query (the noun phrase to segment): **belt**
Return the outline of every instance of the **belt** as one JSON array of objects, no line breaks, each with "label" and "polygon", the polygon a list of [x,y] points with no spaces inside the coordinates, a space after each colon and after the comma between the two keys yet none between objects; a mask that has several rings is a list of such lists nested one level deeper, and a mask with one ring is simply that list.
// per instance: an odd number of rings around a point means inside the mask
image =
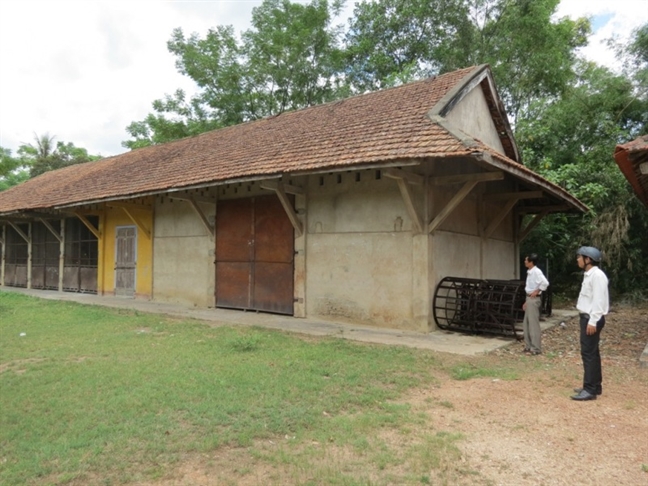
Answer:
[{"label": "belt", "polygon": [[[539,292],[536,297],[537,297],[541,296],[542,292]],[[529,293],[525,294],[529,297],[532,295]]]},{"label": "belt", "polygon": [[579,313],[580,318],[584,318],[589,319],[590,317],[590,315],[586,313]]}]

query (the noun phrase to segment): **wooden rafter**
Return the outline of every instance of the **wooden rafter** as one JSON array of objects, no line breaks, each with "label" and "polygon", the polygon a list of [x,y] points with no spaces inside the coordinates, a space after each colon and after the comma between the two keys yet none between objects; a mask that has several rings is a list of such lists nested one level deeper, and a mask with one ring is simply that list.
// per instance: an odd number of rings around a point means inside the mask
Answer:
[{"label": "wooden rafter", "polygon": [[28,243],[30,243],[30,237],[23,232],[17,225],[10,221],[8,221],[8,224],[12,226],[17,233]]},{"label": "wooden rafter", "polygon": [[566,205],[555,205],[553,206],[526,206],[519,208],[518,213],[520,214],[552,212],[563,212],[568,211],[573,209],[573,207]]},{"label": "wooden rafter", "polygon": [[143,221],[132,212],[132,210],[126,207],[120,206],[122,210],[127,216],[150,241],[151,237],[151,230],[147,228]]},{"label": "wooden rafter", "polygon": [[277,195],[298,237],[303,235],[303,225],[291,203],[287,196],[288,192],[292,194],[299,194],[304,193],[302,189],[294,186],[286,185],[277,181],[266,181],[259,186],[263,189],[274,191]]},{"label": "wooden rafter", "polygon": [[418,212],[415,206],[412,192],[410,184],[423,184],[424,178],[417,174],[409,173],[399,169],[387,169],[384,173],[385,176],[396,180],[402,197],[410,218],[413,222],[418,233],[423,233],[423,221]]},{"label": "wooden rafter", "polygon": [[382,172],[387,177],[395,179],[402,179],[412,184],[422,185],[425,181],[425,178],[421,175],[395,168],[389,168]]},{"label": "wooden rafter", "polygon": [[75,216],[94,234],[97,239],[101,239],[101,235],[100,231],[96,228],[94,226],[84,215],[79,212],[74,212]]},{"label": "wooden rafter", "polygon": [[169,196],[170,199],[183,201],[188,203],[196,213],[209,234],[213,238],[215,235],[215,227],[210,224],[209,221],[204,212],[198,203],[216,204],[216,199],[197,195],[196,196],[192,196],[184,194],[176,195]]},{"label": "wooden rafter", "polygon": [[59,242],[59,244],[62,240],[60,233],[56,231],[48,221],[42,218],[39,218],[40,222],[50,231]]},{"label": "wooden rafter", "polygon": [[548,211],[546,211],[535,215],[534,217],[520,233],[519,232],[517,243],[521,243],[528,235],[539,223],[548,213]]},{"label": "wooden rafter", "polygon": [[193,196],[185,194],[175,194],[173,195],[166,195],[170,199],[174,200],[189,201],[194,200],[192,201],[203,203],[211,204],[215,204],[215,198],[211,198],[197,195]]},{"label": "wooden rafter", "polygon": [[488,239],[499,225],[502,221],[510,212],[517,203],[519,199],[510,199],[501,209],[486,228],[483,235],[483,239]]},{"label": "wooden rafter", "polygon": [[470,182],[483,182],[500,180],[504,179],[504,172],[489,172],[469,174],[464,174],[445,176],[439,176],[430,178],[430,181],[433,185],[440,186]]},{"label": "wooden rafter", "polygon": [[288,184],[282,183],[278,181],[270,180],[272,181],[265,181],[260,184],[261,189],[271,190],[275,191],[281,186],[286,194],[298,195],[302,195],[304,192],[302,188],[300,187]]},{"label": "wooden rafter", "polygon": [[501,180],[505,177],[503,172],[486,172],[484,173],[464,174],[448,176],[439,176],[431,178],[430,182],[434,185],[438,186],[463,183],[463,187],[458,191],[446,205],[428,225],[428,232],[430,233],[438,228],[445,220],[467,196],[478,183],[492,181]]},{"label": "wooden rafter", "polygon": [[508,200],[513,199],[517,200],[528,199],[540,199],[544,197],[544,193],[541,191],[519,191],[517,192],[499,193],[483,194],[483,200],[488,201]]},{"label": "wooden rafter", "polygon": [[126,202],[120,201],[112,201],[107,203],[106,202],[106,206],[116,208],[125,208],[129,210],[135,210],[152,211],[152,205],[143,205]]},{"label": "wooden rafter", "polygon": [[[210,236],[214,238],[215,232],[215,228],[209,223],[208,219],[202,209],[198,204],[197,200],[193,198],[190,198],[186,200],[188,202],[199,217],[202,223],[207,230]],[[215,204],[215,200],[210,200],[210,204]]]},{"label": "wooden rafter", "polygon": [[486,201],[497,201],[506,200],[506,203],[496,215],[484,231],[483,236],[484,239],[488,239],[503,220],[520,200],[527,199],[538,199],[543,197],[543,191],[516,191],[518,192],[498,193],[487,194],[482,197]]},{"label": "wooden rafter", "polygon": [[469,181],[464,183],[464,185],[453,197],[439,213],[429,225],[428,228],[428,232],[430,233],[438,228],[452,212],[465,198],[478,183],[480,181]]}]

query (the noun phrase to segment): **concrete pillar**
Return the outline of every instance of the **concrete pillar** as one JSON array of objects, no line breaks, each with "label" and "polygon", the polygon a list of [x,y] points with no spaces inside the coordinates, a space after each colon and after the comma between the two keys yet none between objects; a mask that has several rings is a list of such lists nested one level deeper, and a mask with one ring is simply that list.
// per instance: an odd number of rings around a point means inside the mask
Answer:
[{"label": "concrete pillar", "polygon": [[65,219],[63,218],[60,222],[60,229],[59,252],[59,268],[58,289],[59,293],[63,291],[64,274],[65,250]]},{"label": "concrete pillar", "polygon": [[32,223],[28,223],[28,249],[27,272],[27,289],[32,289]]},{"label": "concrete pillar", "polygon": [[430,273],[429,262],[429,235],[425,232],[422,234],[413,234],[412,249],[412,317],[419,332],[427,333],[434,330],[435,326],[432,320],[431,307]]},{"label": "concrete pillar", "polygon": [[295,196],[295,208],[303,228],[303,232],[301,236],[296,236],[294,243],[294,300],[293,313],[294,317],[306,318],[306,241],[308,230],[306,215],[307,195],[301,194]]},{"label": "concrete pillar", "polygon": [[0,264],[0,286],[5,286],[5,271],[6,249],[7,236],[6,231],[6,225],[2,225],[2,250]]}]

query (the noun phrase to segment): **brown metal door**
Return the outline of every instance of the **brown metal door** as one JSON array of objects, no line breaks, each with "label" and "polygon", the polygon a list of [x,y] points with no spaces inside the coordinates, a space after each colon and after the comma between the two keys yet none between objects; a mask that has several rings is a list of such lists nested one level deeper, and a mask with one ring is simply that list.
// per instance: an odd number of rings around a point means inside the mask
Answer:
[{"label": "brown metal door", "polygon": [[278,198],[273,196],[219,202],[217,211],[216,278],[216,306],[293,315],[293,269],[294,241],[293,228]]},{"label": "brown metal door", "polygon": [[135,290],[136,260],[136,229],[133,225],[126,227],[116,227],[116,251],[115,274],[115,295],[128,296],[134,296]]}]

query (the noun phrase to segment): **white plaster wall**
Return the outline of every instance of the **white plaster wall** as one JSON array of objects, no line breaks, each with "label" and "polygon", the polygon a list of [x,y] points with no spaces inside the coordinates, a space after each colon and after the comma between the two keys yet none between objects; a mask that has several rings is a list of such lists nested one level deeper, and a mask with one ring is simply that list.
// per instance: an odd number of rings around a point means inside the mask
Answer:
[{"label": "white plaster wall", "polygon": [[441,279],[449,276],[465,278],[481,278],[481,238],[474,236],[444,231],[435,231],[430,238],[430,255],[433,279],[435,288]]},{"label": "white plaster wall", "polygon": [[[472,193],[467,196],[442,223],[439,228],[441,230],[459,233],[476,235],[479,233],[478,228],[478,201],[475,194],[479,189],[475,188]],[[461,188],[461,184],[445,187],[433,187],[431,197],[433,212],[432,214],[436,214],[448,204],[454,194]]]},{"label": "white plaster wall", "polygon": [[307,272],[307,315],[312,316],[323,316],[389,327],[414,329],[411,297],[412,289],[412,236],[407,233],[396,234],[380,233],[347,233],[343,234],[309,234]]},{"label": "white plaster wall", "polygon": [[485,279],[513,280],[519,278],[515,272],[517,256],[515,252],[515,244],[511,241],[506,241],[493,239],[489,239],[484,243],[483,252],[483,273]]},{"label": "white plaster wall", "polygon": [[[393,328],[428,331],[428,318],[420,300],[420,287],[428,288],[427,268],[419,263],[426,260],[426,244],[416,243],[411,230],[412,224],[395,180],[383,178],[376,181],[375,171],[362,171],[358,182],[355,173],[334,174],[320,177],[316,176],[309,178],[308,189],[306,251],[306,313],[308,317],[324,317]],[[420,189],[415,196],[418,205],[423,206]]]},{"label": "white plaster wall", "polygon": [[481,86],[478,86],[467,95],[446,115],[446,119],[462,131],[470,136],[479,140],[501,153],[505,153],[491,117]]},{"label": "white plaster wall", "polygon": [[[507,201],[484,201],[483,194],[497,191],[493,184],[501,183],[479,183],[430,237],[429,246],[431,293],[432,298],[439,282],[446,277],[507,280],[516,278],[516,249],[514,241],[514,228],[512,211],[503,219],[489,238],[482,238],[483,232],[500,212]],[[455,185],[444,187],[430,186],[431,219],[442,210],[461,186]],[[460,164],[458,168],[466,173],[475,172],[468,165]]]},{"label": "white plaster wall", "polygon": [[[156,202],[155,219],[153,289],[153,300],[205,307],[214,306],[214,289],[215,273],[213,264],[215,244],[214,239],[208,236],[207,231],[196,213],[188,203],[182,201],[158,198]],[[201,204],[202,209],[213,224],[215,213],[215,205]]]}]

